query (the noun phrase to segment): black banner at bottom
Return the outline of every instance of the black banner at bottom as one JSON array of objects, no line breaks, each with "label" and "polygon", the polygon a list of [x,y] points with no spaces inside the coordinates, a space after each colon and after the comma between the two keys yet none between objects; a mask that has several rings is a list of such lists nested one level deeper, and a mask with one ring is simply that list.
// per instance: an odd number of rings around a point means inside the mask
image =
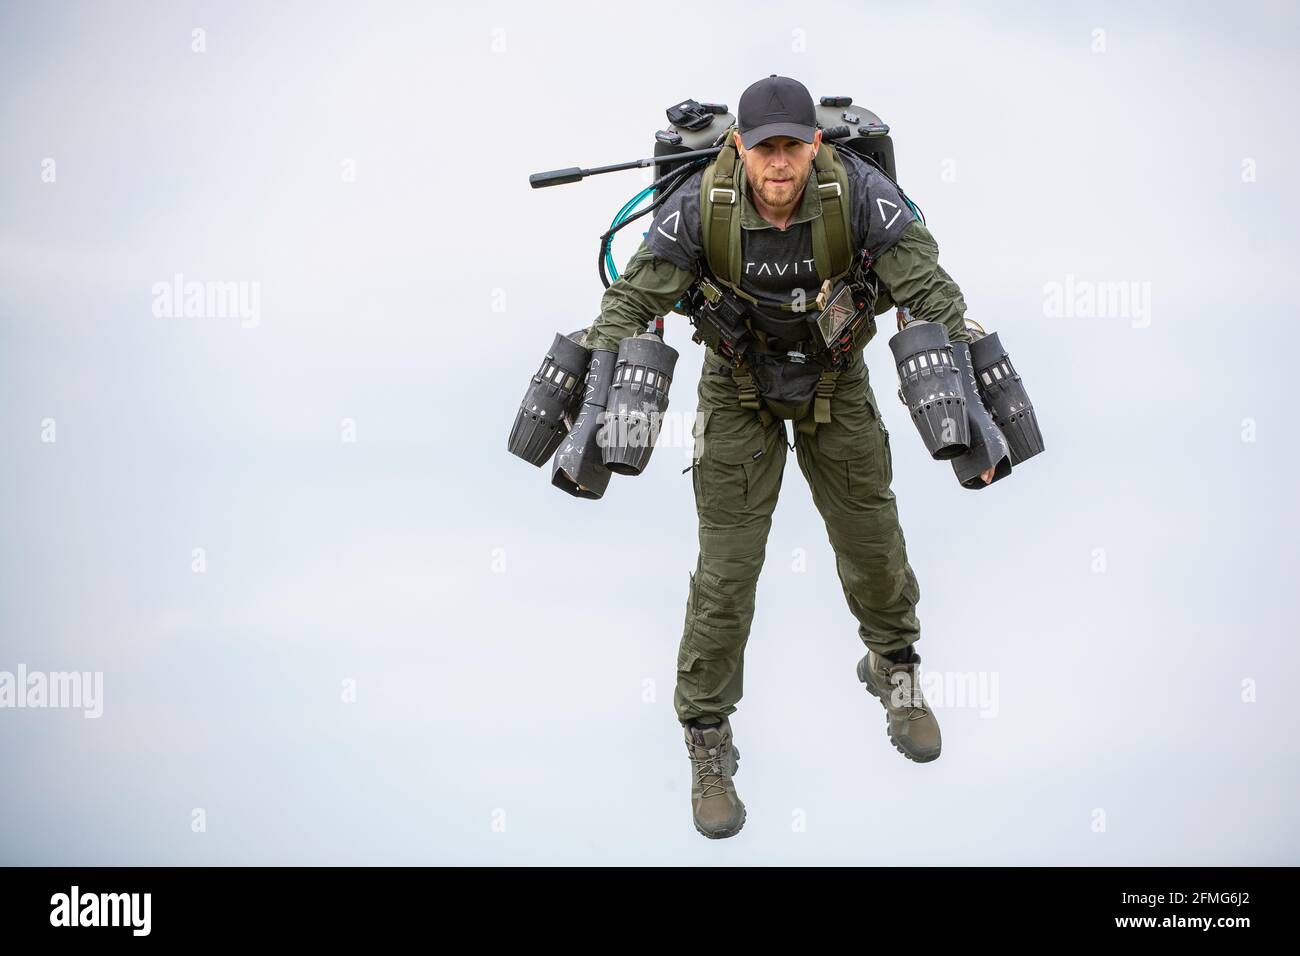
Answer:
[{"label": "black banner at bottom", "polygon": [[[916,943],[966,936],[973,943],[1099,936],[1182,943],[1194,937],[1230,944],[1260,930],[1285,930],[1284,905],[1291,868],[938,868],[890,869],[802,868],[617,869],[594,871],[578,868],[231,868],[0,868],[0,921],[7,941],[56,942],[59,935],[90,944],[135,938],[198,943],[285,939],[331,943],[403,939],[416,931],[443,933],[487,929],[495,939],[515,928],[540,943],[560,929],[575,942],[611,921],[625,926],[628,946],[711,923],[726,937],[781,928],[802,934],[836,936],[870,927],[863,940],[891,938],[891,927]],[[603,936],[605,947],[620,938]]]}]

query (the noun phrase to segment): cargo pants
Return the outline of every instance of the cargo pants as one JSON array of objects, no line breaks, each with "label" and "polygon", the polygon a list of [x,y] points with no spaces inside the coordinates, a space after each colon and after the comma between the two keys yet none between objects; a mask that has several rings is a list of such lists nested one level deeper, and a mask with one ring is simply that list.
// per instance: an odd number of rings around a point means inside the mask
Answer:
[{"label": "cargo pants", "polygon": [[[755,595],[786,460],[786,423],[778,418],[765,428],[756,412],[741,407],[728,367],[707,348],[699,385],[692,475],[699,526],[699,556],[690,580],[684,629],[679,648],[674,705],[679,721],[731,715],[742,695],[744,653],[754,613]],[[832,422],[819,424],[813,436],[793,429],[797,461],[826,527],[843,591],[863,644],[881,654],[900,650],[919,640],[919,585],[910,566],[892,490],[892,456],[889,441],[859,348],[838,380],[831,400]]]}]

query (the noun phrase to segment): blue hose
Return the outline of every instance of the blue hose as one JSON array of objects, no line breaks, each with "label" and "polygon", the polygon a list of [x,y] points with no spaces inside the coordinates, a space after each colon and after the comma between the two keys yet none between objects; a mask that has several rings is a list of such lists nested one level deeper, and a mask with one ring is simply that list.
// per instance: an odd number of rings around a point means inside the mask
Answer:
[{"label": "blue hose", "polygon": [[[627,219],[643,201],[655,192],[652,186],[644,189],[626,203],[615,216],[611,224],[611,231]],[[611,282],[617,280],[618,274],[612,254],[612,241],[606,251],[605,256],[607,273],[610,277]]]}]

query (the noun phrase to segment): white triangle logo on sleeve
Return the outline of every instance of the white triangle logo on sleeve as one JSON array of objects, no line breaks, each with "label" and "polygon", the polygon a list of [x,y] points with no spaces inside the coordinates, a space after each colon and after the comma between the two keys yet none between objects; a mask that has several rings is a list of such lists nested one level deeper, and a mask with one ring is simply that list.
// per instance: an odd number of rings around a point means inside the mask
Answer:
[{"label": "white triangle logo on sleeve", "polygon": [[884,228],[889,229],[894,223],[901,213],[901,209],[898,205],[881,198],[877,198],[877,203],[880,214],[882,218],[890,217],[885,208],[887,206],[894,210],[893,216],[885,223]]},{"label": "white triangle logo on sleeve", "polygon": [[[674,242],[678,241],[676,234],[680,220],[680,210],[675,210],[656,226],[658,232],[670,240]],[[670,222],[672,222],[672,234],[666,232],[663,227]]]}]

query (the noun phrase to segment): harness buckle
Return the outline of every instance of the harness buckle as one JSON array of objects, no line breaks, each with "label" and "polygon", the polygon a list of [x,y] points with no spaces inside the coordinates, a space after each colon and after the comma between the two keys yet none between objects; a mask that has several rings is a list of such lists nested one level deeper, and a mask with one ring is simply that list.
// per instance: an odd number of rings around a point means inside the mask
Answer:
[{"label": "harness buckle", "polygon": [[707,278],[700,278],[699,285],[700,291],[711,307],[716,307],[722,296],[722,291]]},{"label": "harness buckle", "polygon": [[791,362],[802,364],[806,362],[807,355],[800,351],[795,350],[787,351],[787,356]]},{"label": "harness buckle", "polygon": [[818,190],[827,189],[834,189],[834,195],[837,197],[841,196],[841,189],[840,184],[838,180],[827,183],[822,183],[818,184]]},{"label": "harness buckle", "polygon": [[[735,204],[737,195],[736,190],[723,187],[711,187],[709,197],[711,203],[718,203],[717,193],[728,193],[730,198],[725,201],[725,204],[730,205]],[[838,182],[835,184],[838,189]]]},{"label": "harness buckle", "polygon": [[817,295],[814,300],[815,305],[818,312],[825,311],[829,297],[833,287],[830,280],[824,280]]}]

